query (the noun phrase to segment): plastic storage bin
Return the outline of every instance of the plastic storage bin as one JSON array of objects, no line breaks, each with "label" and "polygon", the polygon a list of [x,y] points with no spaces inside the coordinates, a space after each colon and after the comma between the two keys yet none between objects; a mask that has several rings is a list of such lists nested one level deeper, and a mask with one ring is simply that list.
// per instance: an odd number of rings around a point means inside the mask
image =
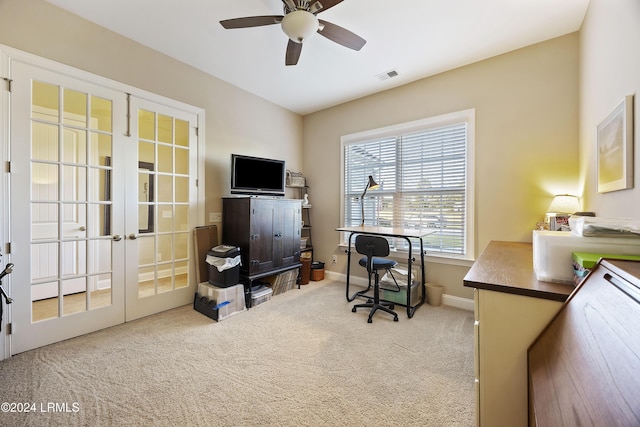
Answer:
[{"label": "plastic storage bin", "polygon": [[624,238],[590,237],[576,236],[569,232],[534,230],[533,235],[533,266],[538,280],[571,284],[575,283],[572,259],[572,252],[584,252],[626,255],[640,255],[640,238]]},{"label": "plastic storage bin", "polygon": [[194,309],[199,312],[217,321],[219,321],[246,310],[244,286],[241,284],[225,288],[216,287],[206,283],[202,283],[198,285],[198,291],[195,295],[194,302]]},{"label": "plastic storage bin", "polygon": [[240,258],[240,248],[228,245],[218,245],[207,252],[207,262],[209,265],[209,283],[219,287],[227,287],[237,285],[239,282]]},{"label": "plastic storage bin", "polygon": [[270,288],[265,288],[260,290],[252,292],[251,301],[251,307],[254,307],[270,300],[272,295],[272,289]]}]

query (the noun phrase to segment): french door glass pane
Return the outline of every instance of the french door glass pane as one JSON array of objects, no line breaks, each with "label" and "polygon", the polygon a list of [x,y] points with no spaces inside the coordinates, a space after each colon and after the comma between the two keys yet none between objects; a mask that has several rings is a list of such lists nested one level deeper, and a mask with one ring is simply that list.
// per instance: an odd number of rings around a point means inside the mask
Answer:
[{"label": "french door glass pane", "polygon": [[59,138],[59,128],[57,125],[33,122],[32,127],[31,154],[32,160],[50,161],[54,162],[58,160],[59,150],[58,144]]},{"label": "french door glass pane", "polygon": [[91,107],[89,128],[93,130],[97,130],[109,133],[112,131],[112,101],[95,96],[91,96]]},{"label": "french door glass pane", "polygon": [[36,81],[32,82],[32,118],[35,119],[58,122],[59,114],[59,86]]},{"label": "french door glass pane", "polygon": [[63,123],[68,124],[82,126],[86,125],[87,115],[87,94],[64,88],[63,101],[64,106],[63,111]]}]

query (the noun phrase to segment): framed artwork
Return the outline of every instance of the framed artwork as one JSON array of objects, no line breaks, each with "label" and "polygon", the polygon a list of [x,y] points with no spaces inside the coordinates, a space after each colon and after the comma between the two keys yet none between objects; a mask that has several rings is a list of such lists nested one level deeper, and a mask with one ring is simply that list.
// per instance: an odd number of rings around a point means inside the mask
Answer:
[{"label": "framed artwork", "polygon": [[608,115],[597,127],[597,191],[601,193],[633,188],[633,114],[633,95],[629,95],[618,105]]}]

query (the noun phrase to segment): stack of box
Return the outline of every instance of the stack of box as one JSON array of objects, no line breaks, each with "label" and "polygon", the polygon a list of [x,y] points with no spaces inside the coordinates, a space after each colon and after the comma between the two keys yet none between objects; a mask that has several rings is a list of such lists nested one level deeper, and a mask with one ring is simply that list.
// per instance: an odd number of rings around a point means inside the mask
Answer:
[{"label": "stack of box", "polygon": [[239,283],[239,271],[240,249],[236,247],[227,245],[218,245],[207,252],[206,260],[208,265],[208,282],[199,283],[194,299],[194,309],[214,320],[219,321],[246,310],[244,285]]}]

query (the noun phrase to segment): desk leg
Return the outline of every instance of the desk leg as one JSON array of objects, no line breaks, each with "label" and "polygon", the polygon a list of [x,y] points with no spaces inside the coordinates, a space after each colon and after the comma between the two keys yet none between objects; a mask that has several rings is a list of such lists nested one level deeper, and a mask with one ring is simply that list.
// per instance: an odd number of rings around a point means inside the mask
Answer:
[{"label": "desk leg", "polygon": [[404,238],[407,242],[409,247],[408,252],[408,259],[407,263],[408,269],[407,278],[408,276],[407,283],[407,295],[406,302],[407,314],[408,318],[412,317],[415,311],[411,306],[412,269],[412,246],[411,242],[409,238]]},{"label": "desk leg", "polygon": [[350,233],[348,241],[347,258],[347,263],[346,286],[346,298],[348,302],[350,302],[354,300],[356,296],[355,294],[352,298],[349,293],[350,281],[350,277],[351,255],[351,241],[353,234],[354,233]]},{"label": "desk leg", "polygon": [[361,296],[369,291],[371,287],[371,281],[369,278],[369,283],[368,287],[364,290],[355,292],[353,295],[350,295],[349,286],[350,288],[350,278],[351,256],[351,250],[352,244],[351,246],[352,237],[356,233],[352,232],[349,237],[348,242],[348,248],[347,252],[348,256],[347,261],[347,265],[346,288],[346,298],[348,302],[354,301],[357,297]]},{"label": "desk leg", "polygon": [[426,280],[425,270],[424,249],[423,238],[420,238],[420,248],[421,270],[421,274],[422,276],[421,281],[422,291],[421,304],[424,304],[426,299],[426,284],[425,286]]},{"label": "desk leg", "polygon": [[411,305],[411,294],[412,280],[411,276],[412,272],[412,264],[413,260],[412,253],[412,245],[410,239],[406,238],[409,245],[408,272],[407,297],[407,314],[408,318],[412,318],[417,308],[424,304],[425,300],[426,288],[424,284],[425,282],[425,272],[424,257],[423,240],[424,239],[420,238],[420,251],[421,273],[421,281],[420,286],[422,286],[422,296],[421,294],[420,302],[413,307]]}]

